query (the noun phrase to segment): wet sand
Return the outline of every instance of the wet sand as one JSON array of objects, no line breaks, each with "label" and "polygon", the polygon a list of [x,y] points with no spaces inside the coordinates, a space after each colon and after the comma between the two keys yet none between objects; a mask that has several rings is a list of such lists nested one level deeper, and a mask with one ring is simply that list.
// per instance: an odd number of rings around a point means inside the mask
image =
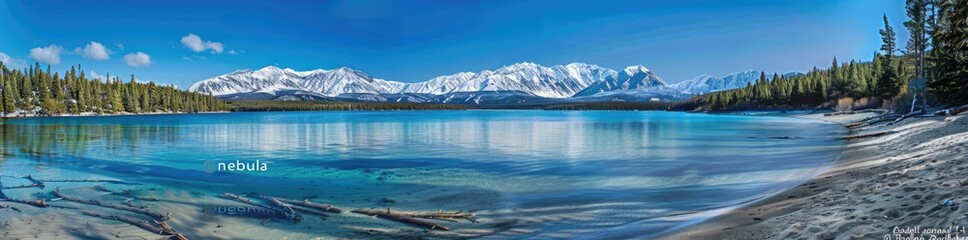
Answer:
[{"label": "wet sand", "polygon": [[[660,239],[895,239],[912,236],[930,239],[950,233],[950,237],[967,237],[964,227],[968,227],[968,211],[960,205],[968,199],[968,115],[908,119],[887,127],[884,123],[853,129],[851,135],[890,131],[895,133],[875,137],[849,140],[840,158],[830,169],[812,181],[758,202],[729,212],[705,222],[682,229],[665,236]],[[815,118],[844,124],[871,116],[872,112],[860,114],[825,117],[821,115],[805,115],[800,117]],[[941,202],[953,198],[954,206],[946,206]]]},{"label": "wet sand", "polygon": [[[391,208],[396,211],[414,211],[413,209],[394,205],[382,206],[363,202],[340,206],[344,213],[329,213],[325,216],[302,212],[302,220],[298,224],[286,219],[271,216],[268,210],[220,197],[216,194],[167,190],[158,188],[147,188],[142,185],[127,185],[83,183],[63,183],[49,182],[43,191],[36,188],[8,189],[3,192],[12,198],[32,200],[47,197],[54,189],[61,188],[63,194],[84,199],[119,205],[129,201],[136,206],[141,206],[164,215],[171,213],[168,223],[177,231],[195,239],[393,239],[406,238],[463,239],[492,234],[498,221],[487,218],[478,218],[484,223],[440,221],[440,224],[451,227],[451,231],[430,231],[400,223],[348,212],[353,209],[368,209],[373,206],[382,209]],[[87,216],[82,212],[91,211],[100,214],[126,217],[144,221],[152,221],[147,216],[130,212],[53,198],[47,201],[49,208],[41,208],[19,203],[0,201],[0,239],[167,239],[164,234],[156,234],[127,223]],[[6,187],[27,184],[26,180],[8,177],[2,177]],[[119,194],[125,189],[134,189],[131,195]],[[416,201],[416,199],[394,198],[398,201]],[[436,209],[424,208],[416,211],[432,212]],[[447,210],[448,204],[441,204],[436,206]],[[97,186],[107,187],[108,192],[97,188]],[[316,203],[326,203],[326,200],[316,199]],[[148,198],[158,198],[158,201],[144,200]]]}]

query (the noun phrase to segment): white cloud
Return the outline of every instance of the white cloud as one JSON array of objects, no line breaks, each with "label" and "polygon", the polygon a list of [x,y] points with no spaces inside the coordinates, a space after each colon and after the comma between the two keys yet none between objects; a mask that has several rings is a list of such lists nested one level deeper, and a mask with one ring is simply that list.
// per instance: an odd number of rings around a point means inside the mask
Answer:
[{"label": "white cloud", "polygon": [[88,44],[82,48],[75,49],[75,53],[79,54],[86,58],[94,60],[107,60],[110,58],[109,55],[111,52],[111,50],[106,48],[103,44],[93,41]]},{"label": "white cloud", "polygon": [[200,52],[204,51],[209,50],[214,53],[219,54],[224,51],[224,45],[220,42],[205,41],[197,35],[193,34],[189,34],[183,37],[182,37],[180,42],[191,50],[195,52]]},{"label": "white cloud", "polygon": [[149,55],[142,52],[138,52],[136,53],[130,53],[124,56],[124,61],[125,59],[126,64],[132,67],[142,67],[149,66],[151,63],[150,57]]},{"label": "white cloud", "polygon": [[17,69],[21,68],[26,67],[26,63],[23,59],[19,59],[13,58],[6,54],[7,53],[0,52],[0,62],[1,62],[6,66],[11,69]]},{"label": "white cloud", "polygon": [[203,61],[207,60],[207,57],[203,55],[192,54],[194,55],[190,56],[183,55],[182,59],[186,61],[192,62],[196,60],[200,60]]},{"label": "white cloud", "polygon": [[46,47],[42,47],[34,48],[30,50],[30,57],[39,62],[49,64],[60,64],[60,54],[64,51],[63,47],[56,45],[50,45]]},{"label": "white cloud", "polygon": [[206,42],[206,45],[214,51],[214,52],[218,53],[222,53],[224,48],[223,44],[219,42]]},{"label": "white cloud", "polygon": [[123,51],[125,48],[125,47],[122,43],[118,42],[116,42],[115,45],[118,49]]}]

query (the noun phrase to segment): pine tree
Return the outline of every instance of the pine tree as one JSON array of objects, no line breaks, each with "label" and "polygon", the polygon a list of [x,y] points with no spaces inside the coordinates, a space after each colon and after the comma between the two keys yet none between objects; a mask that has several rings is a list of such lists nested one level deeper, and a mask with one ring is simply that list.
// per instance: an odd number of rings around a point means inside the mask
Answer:
[{"label": "pine tree", "polygon": [[890,27],[886,14],[883,16],[884,28],[880,30],[883,43],[881,50],[884,51],[884,59],[881,66],[881,72],[877,82],[877,95],[883,98],[891,98],[898,94],[900,89],[900,79],[896,71],[895,64],[894,53],[896,49],[895,34],[892,27]]},{"label": "pine tree", "polygon": [[829,69],[830,87],[830,92],[829,96],[835,99],[843,97],[849,92],[849,83],[841,73],[841,67],[838,63],[836,57],[834,57],[831,68]]},{"label": "pine tree", "polygon": [[110,92],[109,97],[112,108],[112,112],[117,113],[119,113],[124,112],[125,108],[123,103],[122,98],[121,90],[116,89],[112,89]]},{"label": "pine tree", "polygon": [[48,65],[47,72],[43,72],[40,68],[38,63],[36,70],[35,78],[37,79],[37,93],[39,102],[45,102],[52,97],[50,89],[51,89],[50,84],[51,83],[50,78],[50,65]]},{"label": "pine tree", "polygon": [[909,20],[904,22],[904,26],[909,30],[910,36],[906,46],[907,52],[915,57],[915,73],[916,77],[921,78],[925,77],[924,68],[926,51],[929,45],[929,40],[927,34],[927,28],[929,24],[928,7],[928,0],[906,0],[906,10]]},{"label": "pine tree", "polygon": [[86,87],[87,87],[86,81],[82,81],[76,85],[75,95],[74,100],[76,101],[77,111],[80,112],[88,112],[87,98],[90,96],[87,96],[87,91]]},{"label": "pine tree", "polygon": [[[107,105],[104,100],[105,96],[104,90],[107,86],[101,82],[96,79],[92,79],[92,83],[91,95],[92,99],[91,102],[92,106],[99,115],[105,113],[105,109],[107,109]],[[86,79],[82,71],[81,76],[82,79]]]},{"label": "pine tree", "polygon": [[116,89],[112,89],[108,91],[108,99],[111,107],[111,111],[114,113],[120,113],[124,111],[124,108],[122,98],[120,92]]},{"label": "pine tree", "polygon": [[15,112],[14,99],[15,98],[13,86],[12,81],[5,76],[6,74],[4,73],[5,67],[0,62],[0,84],[2,84],[2,95],[0,95],[2,98],[2,105],[0,105],[0,109],[2,109],[2,113],[5,115],[9,113]]},{"label": "pine tree", "polygon": [[24,76],[18,76],[22,79],[19,79],[22,84],[19,88],[21,92],[21,97],[20,95],[21,102],[20,106],[17,108],[27,111],[33,110],[33,101],[35,100],[34,95],[33,80],[30,79],[30,75],[27,75],[33,73],[32,67],[28,71],[24,73]]},{"label": "pine tree", "polygon": [[861,71],[858,64],[857,64],[852,60],[848,66],[848,80],[850,84],[850,95],[854,97],[861,97],[866,96],[868,86],[866,80],[861,77]]},{"label": "pine tree", "polygon": [[939,25],[933,36],[934,47],[932,51],[933,58],[929,59],[933,62],[936,78],[929,84],[930,92],[938,97],[940,101],[955,104],[968,103],[968,42],[965,41],[968,37],[968,2],[949,0],[940,3],[939,16]]}]

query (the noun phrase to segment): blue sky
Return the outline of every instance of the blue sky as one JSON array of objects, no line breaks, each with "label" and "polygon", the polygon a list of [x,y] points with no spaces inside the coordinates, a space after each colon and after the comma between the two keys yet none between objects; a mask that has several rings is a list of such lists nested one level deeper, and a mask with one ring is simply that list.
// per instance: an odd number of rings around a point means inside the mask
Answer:
[{"label": "blue sky", "polygon": [[750,69],[774,72],[805,71],[815,66],[827,67],[834,55],[841,59],[869,59],[880,44],[881,15],[887,14],[903,45],[908,35],[901,23],[905,20],[902,0],[681,1],[616,0],[612,1],[380,1],[372,0],[299,2],[295,1],[40,1],[0,1],[0,59],[12,64],[23,63],[32,64],[39,59],[52,64],[53,69],[62,71],[74,64],[82,64],[85,71],[124,76],[135,74],[141,79],[175,84],[184,89],[196,81],[240,69],[256,69],[269,65],[305,70],[318,68],[329,69],[345,66],[365,71],[375,77],[406,82],[422,81],[440,75],[494,68],[526,61],[546,65],[582,62],[618,69],[631,65],[644,65],[670,82],[678,82],[705,73],[719,75]]}]

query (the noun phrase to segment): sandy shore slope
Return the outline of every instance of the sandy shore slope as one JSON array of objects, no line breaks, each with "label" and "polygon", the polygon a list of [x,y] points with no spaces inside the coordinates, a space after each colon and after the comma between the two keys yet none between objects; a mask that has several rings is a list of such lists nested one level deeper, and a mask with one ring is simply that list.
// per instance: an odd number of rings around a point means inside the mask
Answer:
[{"label": "sandy shore slope", "polygon": [[[947,236],[968,239],[968,209],[960,207],[968,198],[968,115],[909,119],[891,126],[878,125],[856,129],[851,135],[890,131],[895,133],[848,141],[841,158],[829,170],[812,181],[749,206],[743,207],[703,223],[686,228],[666,236],[662,239],[896,239],[913,236],[928,239]],[[820,115],[802,116],[843,123],[868,117],[869,113],[828,117]],[[954,206],[946,206],[941,203],[948,199],[954,199]]]}]

